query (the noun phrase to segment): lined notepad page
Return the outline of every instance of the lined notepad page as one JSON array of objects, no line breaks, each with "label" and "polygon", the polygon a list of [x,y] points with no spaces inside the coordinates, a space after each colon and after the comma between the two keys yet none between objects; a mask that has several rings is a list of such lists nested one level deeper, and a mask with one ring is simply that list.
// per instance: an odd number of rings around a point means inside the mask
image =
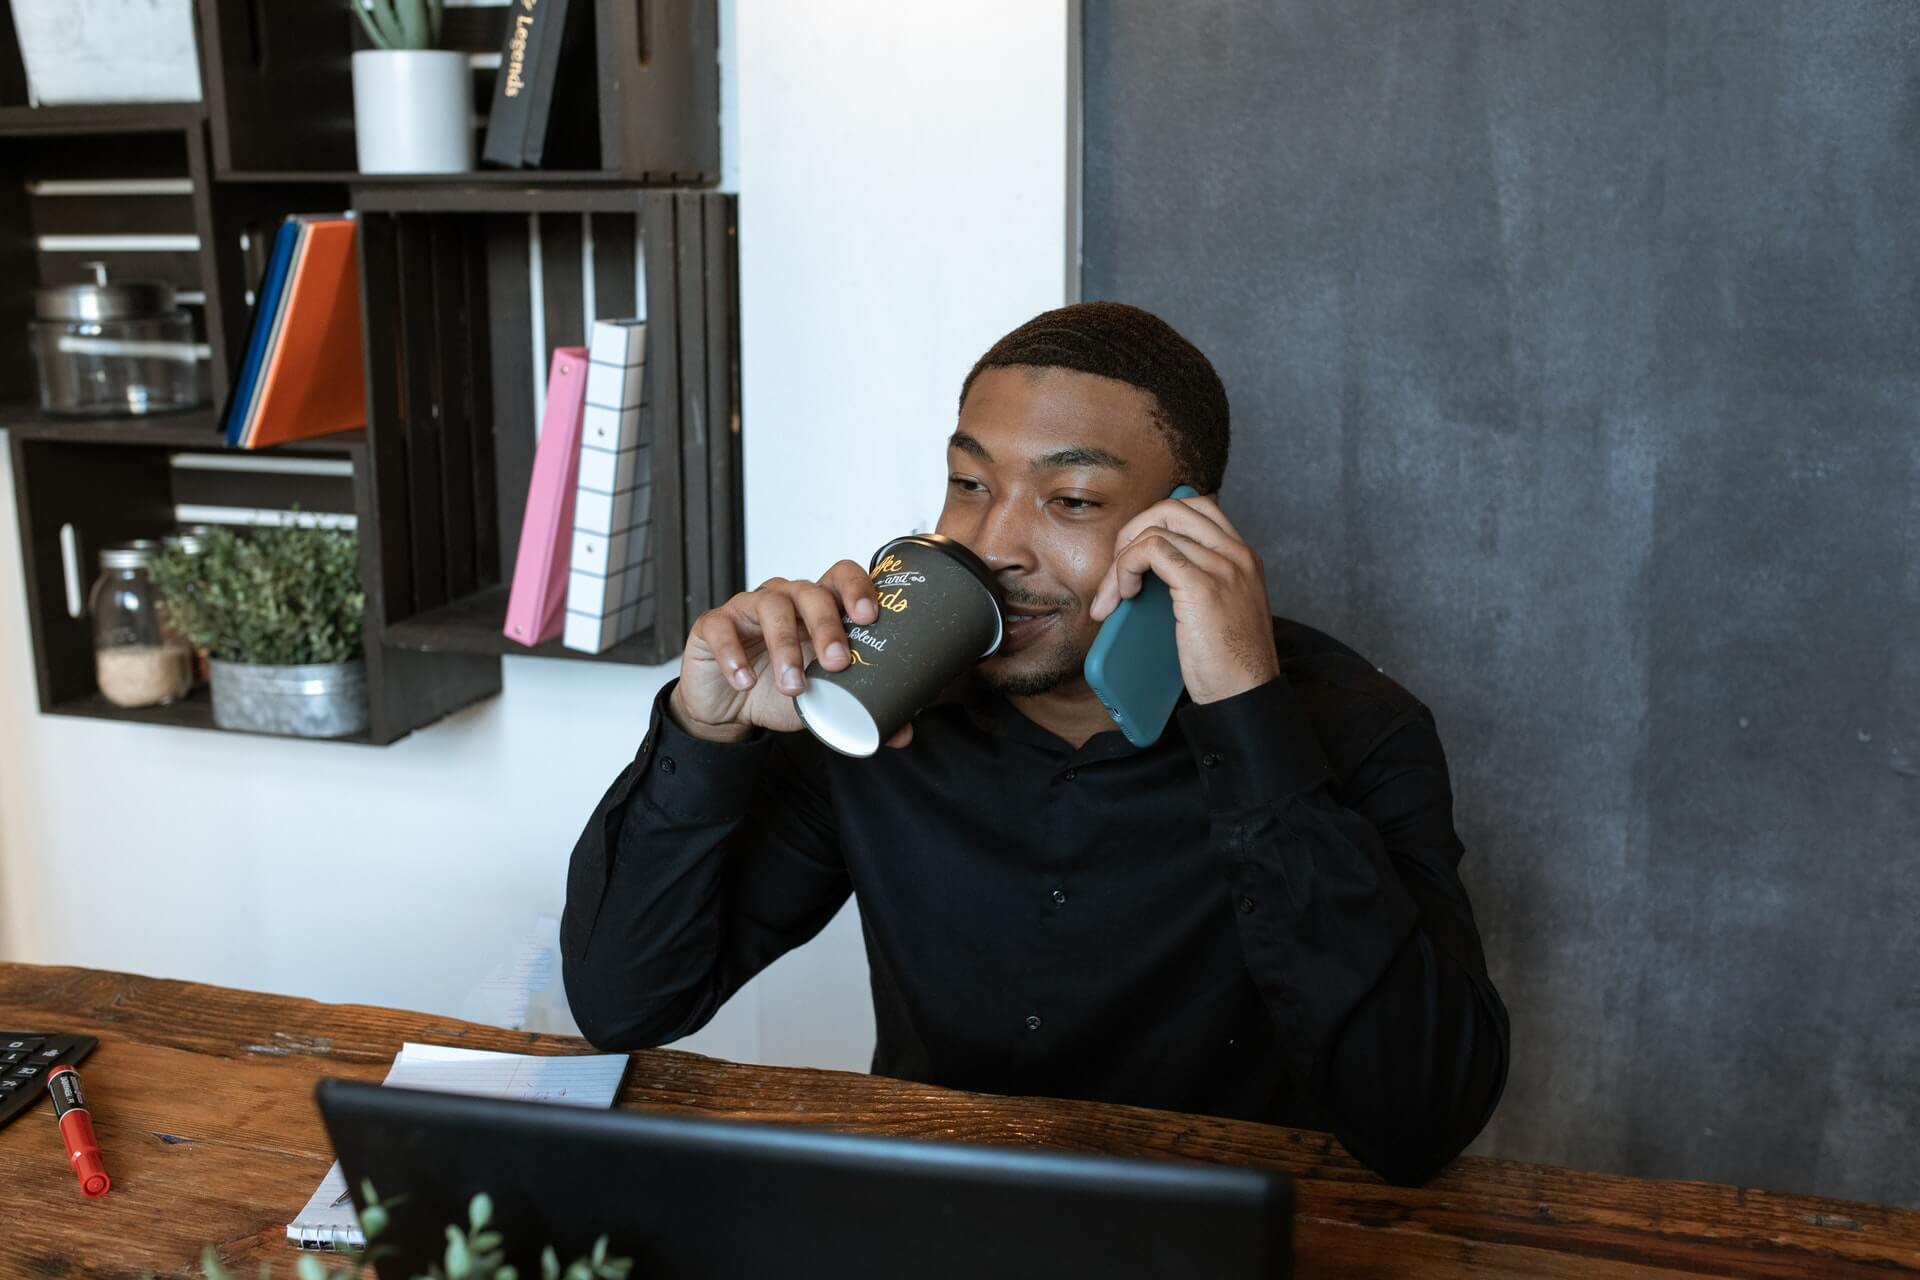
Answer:
[{"label": "lined notepad page", "polygon": [[[592,1108],[610,1107],[629,1060],[627,1055],[533,1056],[407,1042],[395,1060],[382,1084],[404,1088]],[[348,1190],[344,1174],[336,1160],[317,1190],[287,1229],[288,1239],[305,1250],[360,1249],[365,1243],[351,1201],[332,1203]]]}]

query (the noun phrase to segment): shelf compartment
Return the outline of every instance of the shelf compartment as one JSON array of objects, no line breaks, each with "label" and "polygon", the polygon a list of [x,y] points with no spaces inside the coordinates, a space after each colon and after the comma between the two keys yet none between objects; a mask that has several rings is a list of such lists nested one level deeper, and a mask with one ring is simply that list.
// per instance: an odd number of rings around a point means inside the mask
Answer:
[{"label": "shelf compartment", "polygon": [[[46,713],[213,729],[210,712],[190,699],[172,707],[133,711],[112,707],[96,691],[91,625],[84,612],[84,597],[97,571],[98,549],[115,542],[163,534],[179,525],[182,510],[223,507],[230,518],[244,522],[260,509],[360,516],[370,498],[364,441],[332,455],[239,451],[138,437],[85,439],[74,434],[83,424],[35,425],[9,431],[39,707]],[[500,690],[498,659],[481,655],[428,656],[382,647],[370,624],[363,652],[368,664],[372,725],[356,740],[382,745]],[[77,611],[69,604],[69,547],[73,548],[73,580],[83,607]],[[362,572],[374,555],[364,536],[361,540]]]},{"label": "shelf compartment", "polygon": [[368,570],[369,608],[384,643],[419,650],[586,657],[555,644],[528,650],[498,634],[518,545],[550,352],[556,346],[585,344],[592,319],[647,315],[652,527],[649,533],[656,636],[621,646],[615,661],[663,661],[677,651],[689,618],[739,589],[737,334],[733,253],[734,201],[719,194],[628,191],[610,212],[601,192],[578,192],[583,208],[528,213],[417,211],[390,190],[358,190],[354,200],[361,219],[364,323],[369,351],[369,451],[380,562]]},{"label": "shelf compartment", "polygon": [[[364,32],[343,6],[270,0],[197,0],[204,80],[218,171],[240,180],[258,174],[284,181],[289,171],[313,171],[331,181],[356,167],[351,82],[351,54],[366,45]],[[571,0],[594,7],[589,65],[563,70],[563,74],[596,76],[600,111],[586,152],[599,158],[598,177],[666,186],[712,185],[719,181],[718,17],[716,0]],[[502,47],[510,8],[493,5],[446,8],[442,46],[474,54],[498,54]],[[491,105],[496,70],[474,69],[475,108],[483,117]]]},{"label": "shelf compartment", "polygon": [[396,648],[437,653],[479,653],[571,659],[635,665],[654,665],[672,658],[680,648],[677,637],[663,647],[657,627],[625,640],[604,653],[591,654],[565,648],[558,639],[532,648],[519,644],[503,634],[509,588],[496,585],[388,628],[385,641]]},{"label": "shelf compartment", "polygon": [[[356,168],[350,55],[371,45],[346,5],[282,0],[197,0],[202,75],[212,128],[213,151],[220,174],[297,170],[342,174]],[[500,52],[509,11],[505,5],[446,7],[440,47],[472,54]],[[494,72],[476,68],[473,72],[475,109],[484,114],[491,100]]]},{"label": "shelf compartment", "polygon": [[[346,189],[306,184],[215,188],[204,123],[196,106],[192,113],[160,112],[145,131],[122,132],[33,130],[0,135],[0,167],[10,178],[0,186],[0,276],[14,283],[0,294],[0,330],[22,333],[33,312],[33,288],[91,281],[86,262],[104,262],[113,280],[166,282],[180,292],[180,303],[192,318],[211,403],[222,404],[245,342],[250,292],[259,283],[273,233],[286,213],[345,206]],[[31,362],[24,342],[0,350],[0,402],[28,400],[33,394]],[[85,113],[79,108],[46,108],[39,110]]]}]

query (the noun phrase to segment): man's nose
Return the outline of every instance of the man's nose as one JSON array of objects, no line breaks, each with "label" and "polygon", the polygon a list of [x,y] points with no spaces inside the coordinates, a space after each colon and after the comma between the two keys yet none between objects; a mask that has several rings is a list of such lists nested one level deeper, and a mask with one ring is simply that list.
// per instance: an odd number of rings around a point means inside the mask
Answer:
[{"label": "man's nose", "polygon": [[969,532],[971,536],[962,539],[994,573],[1027,571],[1034,566],[1026,518],[1014,501],[1003,497],[995,499],[980,512],[977,522]]}]

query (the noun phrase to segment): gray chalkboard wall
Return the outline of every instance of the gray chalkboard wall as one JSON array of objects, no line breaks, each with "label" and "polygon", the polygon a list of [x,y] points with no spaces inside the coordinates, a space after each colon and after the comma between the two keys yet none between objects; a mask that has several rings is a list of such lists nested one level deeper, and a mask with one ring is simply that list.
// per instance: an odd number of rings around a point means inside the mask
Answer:
[{"label": "gray chalkboard wall", "polygon": [[1085,6],[1085,297],[1130,300],[1163,314],[1215,358],[1234,404],[1228,510],[1269,561],[1275,609],[1343,637],[1433,706],[1451,762],[1469,886],[1515,1029],[1511,1085],[1478,1151],[1571,1165],[1920,1205],[1920,2],[1737,0],[1089,3]]}]

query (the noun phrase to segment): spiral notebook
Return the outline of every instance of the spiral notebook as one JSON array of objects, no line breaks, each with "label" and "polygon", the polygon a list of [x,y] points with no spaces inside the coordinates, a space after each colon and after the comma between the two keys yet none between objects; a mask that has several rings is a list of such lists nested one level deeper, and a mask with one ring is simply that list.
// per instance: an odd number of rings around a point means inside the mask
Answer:
[{"label": "spiral notebook", "polygon": [[[630,1058],[626,1055],[537,1056],[475,1050],[407,1042],[397,1056],[383,1085],[414,1089],[603,1109],[611,1106]],[[341,1199],[348,1191],[344,1174],[336,1160],[316,1191],[286,1230],[289,1241],[304,1250],[358,1250],[366,1246],[351,1199]]]}]

